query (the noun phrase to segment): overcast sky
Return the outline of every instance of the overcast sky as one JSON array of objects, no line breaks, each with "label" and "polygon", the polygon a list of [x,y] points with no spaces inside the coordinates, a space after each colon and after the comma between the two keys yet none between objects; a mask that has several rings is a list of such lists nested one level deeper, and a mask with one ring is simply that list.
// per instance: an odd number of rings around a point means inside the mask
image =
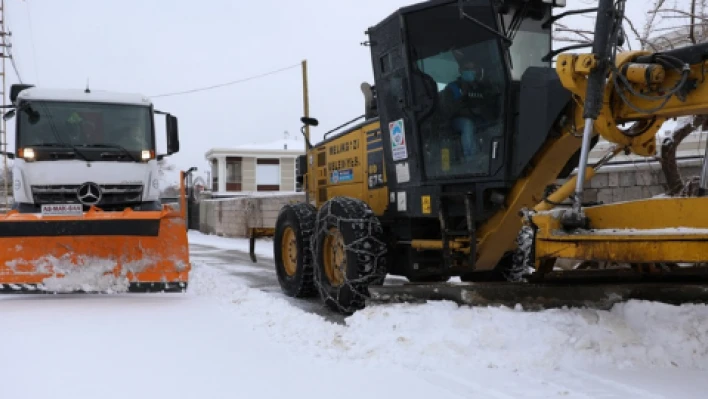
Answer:
[{"label": "overcast sky", "polygon": [[[363,113],[363,97],[358,86],[364,81],[373,81],[368,48],[360,45],[366,38],[364,31],[397,8],[414,2],[401,0],[298,0],[259,0],[255,1],[217,0],[190,1],[182,0],[6,0],[6,25],[12,32],[13,53],[23,81],[45,87],[83,89],[88,78],[92,89],[139,92],[149,96],[201,87],[244,78],[308,61],[311,116],[318,117],[322,125],[312,133],[323,132]],[[182,150],[170,159],[182,170],[195,165],[204,173],[208,168],[203,154],[210,148],[282,139],[284,131],[299,135],[302,100],[301,70],[297,67],[268,77],[200,93],[154,99],[157,108],[174,114],[179,118]],[[642,21],[648,1],[629,0],[628,16]],[[569,0],[571,8],[587,7],[592,1]],[[8,62],[8,89],[17,79]],[[575,19],[580,24],[592,29],[593,20]],[[164,149],[164,131],[158,131],[160,149]],[[10,130],[8,150],[14,149],[14,138]]]}]

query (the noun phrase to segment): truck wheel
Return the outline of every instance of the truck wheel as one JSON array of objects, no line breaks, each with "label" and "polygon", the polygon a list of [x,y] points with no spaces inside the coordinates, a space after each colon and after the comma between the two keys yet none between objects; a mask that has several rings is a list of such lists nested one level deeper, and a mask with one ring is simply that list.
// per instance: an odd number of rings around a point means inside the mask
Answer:
[{"label": "truck wheel", "polygon": [[369,295],[367,286],[381,283],[386,275],[386,257],[387,247],[383,238],[383,230],[378,219],[368,205],[360,200],[344,197],[336,197],[324,203],[317,215],[314,245],[314,281],[323,302],[331,309],[346,315],[351,314],[365,306],[365,300]]},{"label": "truck wheel", "polygon": [[313,276],[311,242],[316,215],[316,208],[308,203],[298,203],[284,206],[280,212],[276,223],[274,239],[274,262],[279,283],[283,292],[289,297],[313,297],[317,294],[313,282]]}]

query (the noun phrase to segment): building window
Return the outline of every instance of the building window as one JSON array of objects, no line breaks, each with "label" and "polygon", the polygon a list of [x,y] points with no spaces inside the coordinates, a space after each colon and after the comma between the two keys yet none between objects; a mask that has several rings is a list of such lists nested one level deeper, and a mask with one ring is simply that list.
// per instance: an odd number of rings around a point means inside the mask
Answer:
[{"label": "building window", "polygon": [[280,191],[280,164],[279,159],[258,159],[256,167],[256,179],[257,191]]},{"label": "building window", "polygon": [[226,157],[226,191],[242,191],[242,158],[238,157]]},{"label": "building window", "polygon": [[304,182],[300,183],[296,180],[298,180],[298,176],[300,176],[300,158],[295,158],[294,178],[295,180],[295,190],[296,192],[300,192],[303,190],[303,186]]}]

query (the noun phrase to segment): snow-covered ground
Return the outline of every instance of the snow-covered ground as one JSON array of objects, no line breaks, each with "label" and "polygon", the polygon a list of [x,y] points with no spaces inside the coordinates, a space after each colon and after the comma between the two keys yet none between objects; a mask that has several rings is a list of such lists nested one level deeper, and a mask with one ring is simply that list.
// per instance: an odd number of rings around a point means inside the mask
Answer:
[{"label": "snow-covered ground", "polygon": [[[188,233],[188,239],[191,244],[207,245],[216,248],[230,250],[236,250],[248,253],[249,251],[249,238],[230,238],[204,234],[198,231],[190,230]],[[255,245],[255,253],[260,260],[260,257],[272,259],[273,257],[273,241],[269,238],[257,238]]]},{"label": "snow-covered ground", "polygon": [[[635,301],[607,311],[564,309],[531,312],[507,308],[467,308],[440,301],[423,305],[393,305],[368,308],[346,319],[344,325],[329,322],[321,316],[303,311],[281,296],[249,287],[247,282],[202,260],[194,265],[188,294],[17,296],[0,297],[0,397],[15,398],[309,398],[549,398],[704,398],[708,385],[708,307],[696,305],[675,306]],[[226,239],[203,237],[201,244],[227,245]]]}]

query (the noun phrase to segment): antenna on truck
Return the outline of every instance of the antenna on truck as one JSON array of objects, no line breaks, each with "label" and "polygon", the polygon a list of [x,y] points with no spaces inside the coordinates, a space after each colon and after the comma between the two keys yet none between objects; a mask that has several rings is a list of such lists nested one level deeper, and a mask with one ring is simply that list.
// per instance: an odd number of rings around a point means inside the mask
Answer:
[{"label": "antenna on truck", "polygon": [[91,92],[89,88],[89,79],[87,76],[87,81],[86,86],[85,93],[89,93]]}]

